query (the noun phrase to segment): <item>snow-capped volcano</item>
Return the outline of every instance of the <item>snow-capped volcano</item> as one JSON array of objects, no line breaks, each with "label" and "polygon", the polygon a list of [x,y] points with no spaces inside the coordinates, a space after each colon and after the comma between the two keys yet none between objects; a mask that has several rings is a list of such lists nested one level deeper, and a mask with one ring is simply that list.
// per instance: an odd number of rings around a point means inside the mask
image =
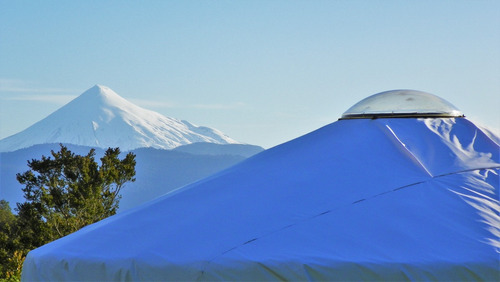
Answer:
[{"label": "snow-capped volcano", "polygon": [[198,126],[185,121],[163,116],[156,112],[142,108],[126,100],[106,86],[96,85],[44,119],[36,123],[25,130],[9,137],[0,140],[0,152],[8,152],[38,144],[53,143],[65,143],[103,148],[114,147],[120,147],[122,151],[132,150],[136,148],[147,147],[166,149],[171,149],[178,146],[198,142],[207,142],[221,144],[232,144],[239,143],[214,128]]}]

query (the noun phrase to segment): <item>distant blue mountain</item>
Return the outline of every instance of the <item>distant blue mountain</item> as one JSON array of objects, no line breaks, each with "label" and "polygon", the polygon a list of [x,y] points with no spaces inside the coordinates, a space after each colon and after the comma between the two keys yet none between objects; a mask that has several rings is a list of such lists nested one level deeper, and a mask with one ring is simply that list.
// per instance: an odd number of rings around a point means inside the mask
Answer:
[{"label": "distant blue mountain", "polygon": [[[178,147],[173,150],[168,150],[149,148],[140,148],[131,151],[136,154],[136,182],[127,184],[122,191],[122,198],[120,204],[120,211],[128,209],[190,183],[203,178],[237,163],[252,155],[264,150],[260,147],[251,145],[233,144],[222,145],[218,144],[197,143]],[[0,153],[0,199],[6,199],[14,209],[17,202],[24,202],[22,187],[16,180],[16,174],[28,170],[27,161],[33,159],[40,159],[42,155],[50,156],[51,150],[59,151],[59,144],[41,144],[11,152]],[[77,154],[87,154],[92,147],[69,144],[65,144],[70,150]],[[96,162],[104,153],[104,149],[96,148]]]},{"label": "distant blue mountain", "polygon": [[177,147],[171,150],[178,152],[182,152],[189,153],[197,155],[231,155],[249,157],[258,153],[264,150],[262,147],[254,145],[240,144],[221,144],[202,142],[197,142],[199,143],[194,143]]}]

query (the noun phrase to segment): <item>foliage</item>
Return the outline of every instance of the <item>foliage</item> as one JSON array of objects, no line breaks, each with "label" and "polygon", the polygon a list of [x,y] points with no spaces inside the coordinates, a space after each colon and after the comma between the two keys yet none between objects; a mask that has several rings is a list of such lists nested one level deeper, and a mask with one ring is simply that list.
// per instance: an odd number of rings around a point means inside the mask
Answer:
[{"label": "foliage", "polygon": [[15,250],[10,258],[8,258],[6,262],[5,281],[20,281],[23,263],[26,256],[25,251],[19,250]]},{"label": "foliage", "polygon": [[16,217],[11,210],[8,202],[4,200],[0,200],[0,279],[5,278],[10,278],[14,269],[17,267],[13,265],[12,260],[14,252],[18,249],[19,245],[19,240],[15,240],[17,239],[15,235],[16,227]]},{"label": "foliage", "polygon": [[20,277],[20,269],[22,265],[22,261],[25,255],[23,251],[20,248],[18,236],[16,236],[17,228],[17,219],[11,210],[8,202],[4,200],[0,200],[0,279],[4,279],[7,281],[17,281]]},{"label": "foliage", "polygon": [[17,204],[17,215],[13,215],[7,202],[0,200],[0,246],[5,246],[0,248],[0,278],[18,277],[23,260],[28,251],[78,230],[83,227],[115,214],[119,206],[120,191],[128,181],[135,181],[135,157],[134,153],[128,153],[123,159],[119,158],[120,152],[119,148],[108,148],[101,160],[100,167],[95,160],[95,150],[91,149],[87,156],[76,155],[61,144],[58,152],[51,151],[52,158],[43,156],[40,160],[33,159],[27,163],[30,170],[17,174],[17,180],[24,185],[23,191],[26,202]]}]

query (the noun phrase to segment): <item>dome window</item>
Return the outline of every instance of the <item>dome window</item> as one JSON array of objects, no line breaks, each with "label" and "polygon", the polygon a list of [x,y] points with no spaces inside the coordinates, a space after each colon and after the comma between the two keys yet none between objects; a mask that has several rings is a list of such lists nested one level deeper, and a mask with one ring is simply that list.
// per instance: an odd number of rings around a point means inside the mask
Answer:
[{"label": "dome window", "polygon": [[410,90],[392,90],[390,91],[382,92],[368,97],[355,104],[342,115],[341,119],[355,119],[364,118],[368,119],[381,118],[400,118],[409,117],[413,118],[428,117],[464,117],[463,113],[453,105],[447,101],[435,95],[420,91]]}]

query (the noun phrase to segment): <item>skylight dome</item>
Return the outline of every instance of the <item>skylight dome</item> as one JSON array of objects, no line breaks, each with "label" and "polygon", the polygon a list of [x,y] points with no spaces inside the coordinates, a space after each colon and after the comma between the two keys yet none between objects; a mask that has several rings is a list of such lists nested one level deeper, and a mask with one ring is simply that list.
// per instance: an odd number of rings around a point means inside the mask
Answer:
[{"label": "skylight dome", "polygon": [[464,117],[463,113],[453,105],[447,101],[435,95],[420,91],[412,90],[393,90],[382,92],[368,97],[355,104],[344,113],[341,119],[372,118],[389,118],[412,117]]}]

